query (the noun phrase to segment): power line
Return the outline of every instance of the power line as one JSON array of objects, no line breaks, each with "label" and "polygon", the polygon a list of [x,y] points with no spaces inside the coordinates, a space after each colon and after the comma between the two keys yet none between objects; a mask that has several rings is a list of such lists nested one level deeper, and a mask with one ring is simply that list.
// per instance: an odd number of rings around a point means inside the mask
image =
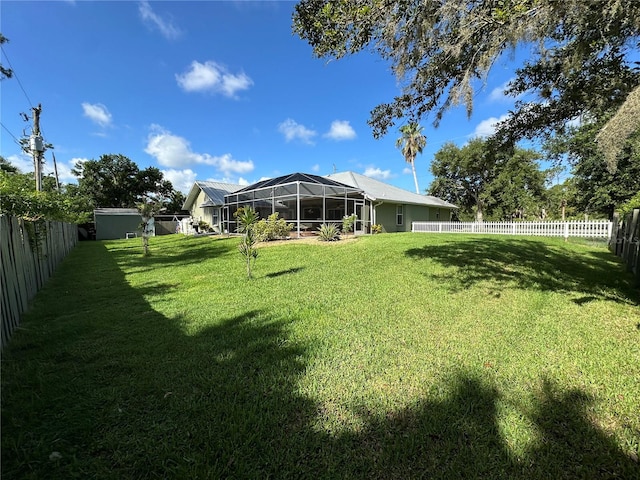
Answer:
[{"label": "power line", "polygon": [[11,70],[12,70],[13,76],[17,81],[20,87],[28,101],[30,106],[33,108],[33,105],[17,74],[15,69],[13,67],[7,54],[3,47],[0,46],[0,49],[4,55]]},{"label": "power line", "polygon": [[13,133],[1,122],[0,121],[0,125],[5,129],[18,145],[21,145],[19,141]]}]

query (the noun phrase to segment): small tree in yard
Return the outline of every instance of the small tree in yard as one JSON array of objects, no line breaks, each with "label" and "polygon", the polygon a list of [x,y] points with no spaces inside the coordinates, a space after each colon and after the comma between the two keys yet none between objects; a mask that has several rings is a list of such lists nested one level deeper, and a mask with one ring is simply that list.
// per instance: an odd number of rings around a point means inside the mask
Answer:
[{"label": "small tree in yard", "polygon": [[149,239],[151,232],[151,227],[154,216],[160,212],[162,208],[162,203],[161,201],[151,197],[144,197],[143,201],[137,204],[138,210],[142,218],[142,221],[140,226],[142,230],[142,237],[143,253],[145,256],[149,255]]},{"label": "small tree in yard", "polygon": [[238,223],[237,231],[244,234],[238,248],[241,254],[246,259],[247,276],[250,280],[252,277],[251,269],[258,255],[258,251],[256,247],[257,239],[254,227],[258,220],[259,214],[252,208],[247,206],[239,209],[234,213]]},{"label": "small tree in yard", "polygon": [[352,214],[348,216],[344,216],[342,222],[342,232],[346,235],[351,232],[353,231],[355,222],[357,218],[356,214]]}]

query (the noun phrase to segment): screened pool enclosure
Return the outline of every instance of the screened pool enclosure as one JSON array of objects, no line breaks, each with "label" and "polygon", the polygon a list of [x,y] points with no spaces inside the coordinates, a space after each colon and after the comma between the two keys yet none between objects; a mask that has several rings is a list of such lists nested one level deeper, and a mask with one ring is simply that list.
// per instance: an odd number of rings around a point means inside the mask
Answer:
[{"label": "screened pool enclosure", "polygon": [[225,196],[224,218],[228,232],[236,232],[234,213],[241,207],[249,206],[255,209],[263,219],[276,212],[287,221],[294,224],[293,234],[299,236],[316,231],[324,223],[341,223],[344,216],[356,214],[357,218],[354,228],[356,232],[369,231],[369,214],[370,204],[361,190],[327,178],[311,174],[296,173],[262,181]]}]

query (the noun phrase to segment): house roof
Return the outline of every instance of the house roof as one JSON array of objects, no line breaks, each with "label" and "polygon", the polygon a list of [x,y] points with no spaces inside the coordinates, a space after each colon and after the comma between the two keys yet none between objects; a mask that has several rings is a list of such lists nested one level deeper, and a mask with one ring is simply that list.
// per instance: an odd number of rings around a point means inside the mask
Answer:
[{"label": "house roof", "polygon": [[299,173],[293,173],[291,174],[282,176],[261,181],[243,188],[242,189],[231,193],[237,193],[255,190],[263,188],[297,182],[303,182],[324,185],[344,187],[349,188],[353,188],[352,186],[330,178],[311,174]]},{"label": "house roof", "polygon": [[453,209],[458,209],[455,205],[433,196],[421,195],[396,187],[364,175],[349,171],[327,175],[327,178],[338,181],[356,188],[363,190],[368,198],[374,201],[387,201],[397,203],[423,205],[442,208]]},{"label": "house roof", "polygon": [[208,181],[196,181],[187,196],[182,208],[184,210],[190,210],[197,198],[200,191],[203,191],[207,198],[199,207],[221,206],[224,205],[224,199],[225,195],[235,192],[243,188],[242,185]]},{"label": "house roof", "polygon": [[98,208],[94,210],[94,215],[135,215],[140,216],[140,212],[135,208]]}]

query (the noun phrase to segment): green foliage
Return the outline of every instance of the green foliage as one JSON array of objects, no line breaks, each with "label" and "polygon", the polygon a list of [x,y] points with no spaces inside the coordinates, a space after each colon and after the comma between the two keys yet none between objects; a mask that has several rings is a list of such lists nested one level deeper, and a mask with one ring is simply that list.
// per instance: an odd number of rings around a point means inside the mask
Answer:
[{"label": "green foliage", "polygon": [[626,140],[621,140],[618,156],[616,158],[617,168],[614,174],[610,171],[604,155],[600,150],[595,140],[601,126],[601,122],[591,122],[571,130],[547,142],[545,146],[550,156],[559,159],[567,158],[572,167],[573,180],[575,187],[575,206],[578,213],[585,213],[591,216],[604,216],[611,219],[616,208],[626,202],[637,193],[640,176],[640,128]]},{"label": "green foliage", "polygon": [[323,224],[318,228],[319,234],[319,241],[331,242],[340,240],[340,234],[339,229],[337,224]]},{"label": "green foliage", "polygon": [[525,92],[537,94],[537,100],[518,100],[509,119],[501,124],[501,136],[513,139],[527,138],[563,129],[568,121],[582,114],[597,116],[619,106],[633,89],[640,84],[640,72],[636,70],[638,32],[640,28],[640,2],[613,0],[549,0],[407,1],[401,0],[360,2],[303,0],[295,6],[293,31],[313,47],[316,56],[326,58],[338,58],[367,49],[373,51],[387,61],[403,86],[402,92],[391,101],[373,108],[369,121],[375,138],[382,136],[400,119],[408,118],[417,121],[430,115],[437,127],[445,112],[463,103],[471,116],[476,91],[497,61],[524,44],[530,53],[506,89],[505,94],[516,97]]},{"label": "green foliage", "polygon": [[72,172],[78,179],[78,186],[80,194],[90,199],[93,208],[132,208],[146,196],[153,196],[160,199],[167,204],[173,196],[173,187],[169,181],[164,180],[162,172],[153,166],[142,170],[131,160],[124,155],[104,154],[97,160],[90,160],[83,162],[78,162]]},{"label": "green foliage", "polygon": [[260,219],[255,225],[254,229],[256,237],[259,242],[271,241],[288,237],[294,226],[292,223],[287,223],[285,219],[281,219],[278,212],[274,212],[273,214],[269,215],[267,219]]},{"label": "green foliage", "polygon": [[617,210],[621,217],[623,217],[629,214],[635,209],[640,209],[640,189],[637,193],[626,202],[621,205]]},{"label": "green foliage", "polygon": [[461,220],[474,216],[477,222],[485,219],[500,220],[538,216],[544,204],[544,196],[545,174],[540,171],[537,163],[539,156],[535,151],[518,148],[497,148],[495,144],[486,140],[475,138],[461,148],[452,143],[445,144],[435,155],[431,167],[434,178],[428,193],[457,205],[461,209],[456,213]]},{"label": "green foliage", "polygon": [[371,233],[373,234],[377,234],[382,233],[382,225],[378,224],[372,224],[371,227]]},{"label": "green foliage", "polygon": [[180,213],[186,199],[185,195],[181,192],[173,189],[170,193],[168,198],[165,203],[166,213],[171,214],[176,213]]},{"label": "green foliage", "polygon": [[353,214],[346,216],[343,217],[342,224],[342,233],[347,234],[353,231],[354,227],[354,225],[357,219],[357,215]]},{"label": "green foliage", "polygon": [[4,157],[0,156],[0,171],[2,171],[8,173],[19,173],[19,171],[17,167],[12,164],[7,160]]},{"label": "green foliage", "polygon": [[214,230],[212,226],[208,223],[206,221],[200,220],[198,222],[198,227],[200,232],[213,232]]},{"label": "green foliage", "polygon": [[[11,173],[5,170],[0,170],[0,212],[22,218],[29,221],[54,220],[72,223],[84,223],[90,218],[81,199],[66,191],[66,189],[61,192],[48,188],[39,192],[35,190],[35,181],[32,174]],[[45,189],[50,182],[44,181]]]},{"label": "green foliage", "polygon": [[249,206],[239,208],[233,215],[237,219],[238,225],[238,232],[244,234],[238,246],[239,253],[244,257],[246,264],[247,279],[252,279],[252,268],[258,255],[258,251],[256,247],[258,240],[255,233],[255,226],[258,221],[259,213]]}]

